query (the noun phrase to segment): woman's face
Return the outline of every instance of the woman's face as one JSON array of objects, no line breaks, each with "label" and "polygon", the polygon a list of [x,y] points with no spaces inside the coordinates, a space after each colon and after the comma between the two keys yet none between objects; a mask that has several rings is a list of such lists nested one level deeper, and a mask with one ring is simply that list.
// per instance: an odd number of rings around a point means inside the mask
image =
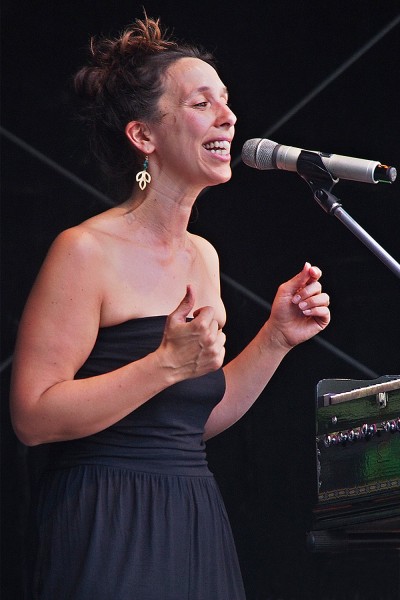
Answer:
[{"label": "woman's face", "polygon": [[172,64],[167,71],[165,77],[164,91],[158,103],[160,118],[157,123],[151,125],[155,149],[152,157],[157,159],[160,171],[175,181],[190,185],[202,187],[222,183],[229,180],[231,176],[230,159],[230,149],[236,117],[227,105],[228,95],[225,87],[214,68],[200,59],[185,57]]}]

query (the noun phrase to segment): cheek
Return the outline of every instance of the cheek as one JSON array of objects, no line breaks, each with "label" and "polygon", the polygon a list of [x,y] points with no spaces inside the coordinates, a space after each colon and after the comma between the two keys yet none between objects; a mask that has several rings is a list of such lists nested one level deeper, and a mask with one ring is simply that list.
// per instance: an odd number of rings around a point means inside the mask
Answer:
[{"label": "cheek", "polygon": [[191,125],[193,129],[197,130],[199,134],[203,134],[204,135],[211,125],[210,118],[208,117],[204,114],[204,117],[200,112],[200,114],[192,116],[191,119]]}]

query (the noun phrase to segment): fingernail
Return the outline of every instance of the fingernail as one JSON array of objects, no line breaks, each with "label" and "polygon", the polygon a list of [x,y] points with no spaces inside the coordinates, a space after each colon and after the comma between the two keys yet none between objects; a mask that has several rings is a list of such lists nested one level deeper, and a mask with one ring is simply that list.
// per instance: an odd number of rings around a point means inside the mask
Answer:
[{"label": "fingernail", "polygon": [[299,303],[299,308],[302,310],[306,309],[308,305],[306,301],[304,301]]},{"label": "fingernail", "polygon": [[301,296],[297,294],[292,298],[292,302],[296,304],[301,300]]}]

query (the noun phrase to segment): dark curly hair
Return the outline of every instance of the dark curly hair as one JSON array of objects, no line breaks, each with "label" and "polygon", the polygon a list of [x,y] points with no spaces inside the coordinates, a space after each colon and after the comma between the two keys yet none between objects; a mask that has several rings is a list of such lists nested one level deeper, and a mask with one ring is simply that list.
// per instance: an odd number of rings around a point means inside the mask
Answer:
[{"label": "dark curly hair", "polygon": [[136,152],[129,143],[125,133],[126,124],[133,120],[153,122],[160,118],[158,110],[158,101],[163,92],[164,74],[171,64],[184,57],[198,58],[215,67],[214,56],[199,47],[180,43],[174,40],[161,30],[159,21],[145,16],[144,20],[138,19],[116,39],[102,38],[98,39],[92,38],[90,44],[90,56],[88,64],[80,69],[74,77],[75,90],[83,101],[82,117],[90,127],[91,149],[99,161],[108,179],[113,179],[118,186],[120,199],[126,199],[132,190],[136,170],[143,165],[143,156]]}]

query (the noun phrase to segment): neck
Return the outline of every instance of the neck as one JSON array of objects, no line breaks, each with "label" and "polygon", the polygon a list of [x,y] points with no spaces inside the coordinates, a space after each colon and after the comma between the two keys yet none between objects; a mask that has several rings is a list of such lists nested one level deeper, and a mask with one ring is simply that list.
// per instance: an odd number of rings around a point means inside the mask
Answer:
[{"label": "neck", "polygon": [[136,190],[130,199],[124,203],[125,214],[127,221],[131,224],[135,223],[145,229],[147,234],[154,236],[160,243],[167,244],[182,245],[187,240],[187,229],[193,206],[198,193],[183,193],[159,190],[154,184],[144,191]]}]

